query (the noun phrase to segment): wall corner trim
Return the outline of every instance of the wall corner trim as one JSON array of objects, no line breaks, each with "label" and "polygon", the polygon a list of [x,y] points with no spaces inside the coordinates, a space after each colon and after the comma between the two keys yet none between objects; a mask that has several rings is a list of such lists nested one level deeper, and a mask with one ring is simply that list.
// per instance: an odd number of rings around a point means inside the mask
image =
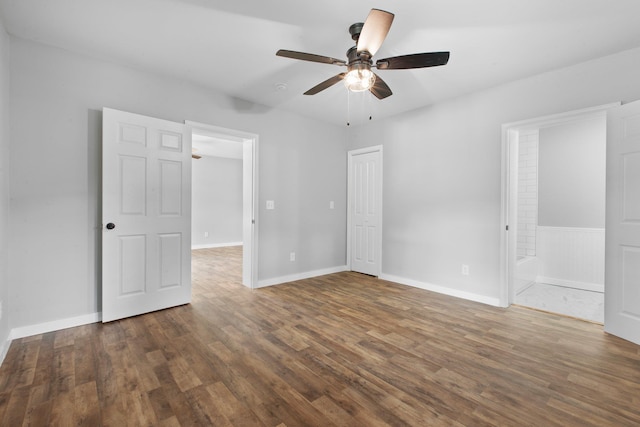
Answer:
[{"label": "wall corner trim", "polygon": [[464,299],[489,305],[498,307],[502,306],[499,298],[485,296],[455,289],[446,286],[417,281],[415,280],[387,274],[381,274],[378,278],[385,280],[430,291],[450,296]]}]

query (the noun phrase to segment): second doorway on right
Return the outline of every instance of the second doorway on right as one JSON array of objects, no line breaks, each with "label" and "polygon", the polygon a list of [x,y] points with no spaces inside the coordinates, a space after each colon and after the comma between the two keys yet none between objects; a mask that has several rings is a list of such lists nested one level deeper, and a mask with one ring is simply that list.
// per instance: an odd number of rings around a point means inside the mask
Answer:
[{"label": "second doorway on right", "polygon": [[518,129],[517,188],[517,256],[514,287],[516,304],[600,323],[604,321],[605,212],[606,194],[606,116],[578,118],[545,126],[531,126]]}]

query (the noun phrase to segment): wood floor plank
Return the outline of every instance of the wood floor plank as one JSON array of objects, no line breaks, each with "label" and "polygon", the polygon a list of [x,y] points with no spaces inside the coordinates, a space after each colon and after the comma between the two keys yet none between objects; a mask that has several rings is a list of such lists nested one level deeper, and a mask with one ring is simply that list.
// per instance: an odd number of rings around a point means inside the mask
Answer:
[{"label": "wood floor plank", "polygon": [[97,365],[94,344],[90,337],[85,338],[76,338],[73,345],[74,359],[74,380],[76,385],[81,385],[87,383],[96,381]]},{"label": "wood floor plank", "polygon": [[197,418],[201,425],[208,426],[234,427],[233,425],[224,415],[220,410],[215,398],[208,391],[206,386],[199,386],[189,390],[186,394],[189,402],[195,413]]},{"label": "wood floor plank", "polygon": [[51,399],[52,405],[48,426],[54,427],[61,426],[59,427],[76,425],[75,392],[67,392],[65,393],[59,394]]},{"label": "wood floor plank", "polygon": [[352,424],[353,416],[346,411],[339,405],[334,402],[329,396],[323,395],[311,403],[334,424],[340,427],[347,427]]},{"label": "wood floor plank", "polygon": [[[161,422],[168,420],[174,416],[173,411],[169,402],[161,386],[158,388],[147,392],[148,397],[157,419]],[[177,422],[177,418],[175,421]]]},{"label": "wood floor plank", "polygon": [[251,291],[241,285],[242,247],[193,250],[193,303],[106,324],[94,324],[14,340],[0,369],[0,425],[65,426],[226,426],[233,427],[356,426],[379,427],[400,426],[640,426],[640,346],[604,333],[600,325],[518,307],[504,309],[449,297],[351,272],[338,273]]},{"label": "wood floor plank", "polygon": [[75,421],[75,425],[82,426],[91,426],[100,425],[101,421],[101,415],[100,404],[97,391],[96,382],[86,382],[79,385],[75,388],[74,405]]},{"label": "wood floor plank", "polygon": [[27,404],[24,420],[22,424],[30,426],[35,425],[47,425],[49,420],[52,406],[52,401],[48,400],[49,394],[49,384],[42,384],[31,388],[30,395]]},{"label": "wood floor plank", "polygon": [[27,387],[19,387],[14,389],[9,398],[5,401],[6,407],[3,418],[0,423],[0,425],[7,426],[21,426],[24,422],[31,390]]},{"label": "wood floor plank", "polygon": [[224,417],[230,421],[231,425],[238,426],[246,425],[257,426],[263,426],[263,424],[257,416],[249,408],[242,404],[232,392],[221,382],[217,382],[207,387],[207,390],[213,398],[216,405]]}]

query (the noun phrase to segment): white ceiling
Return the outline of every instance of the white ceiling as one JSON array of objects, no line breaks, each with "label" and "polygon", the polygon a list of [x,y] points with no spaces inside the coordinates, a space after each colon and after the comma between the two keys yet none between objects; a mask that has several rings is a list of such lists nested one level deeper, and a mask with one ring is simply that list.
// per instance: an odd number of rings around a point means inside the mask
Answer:
[{"label": "white ceiling", "polygon": [[[293,0],[0,0],[0,11],[7,29],[13,35],[133,67],[192,81],[242,99],[299,113],[342,125],[359,107],[375,118],[382,118],[478,90],[640,46],[640,0],[379,0],[375,2],[360,0],[327,0],[310,2]],[[369,95],[364,100],[352,94],[348,100],[346,88],[339,84],[314,96],[302,96],[303,91],[342,71],[340,67],[275,57],[275,52],[281,48],[342,58],[353,44],[348,33],[350,24],[363,21],[372,7],[394,12],[395,19],[388,37],[376,57],[445,50],[452,53],[447,66],[415,70],[379,70],[379,74],[395,93],[381,102]],[[280,84],[286,84],[286,90],[277,90]]]}]

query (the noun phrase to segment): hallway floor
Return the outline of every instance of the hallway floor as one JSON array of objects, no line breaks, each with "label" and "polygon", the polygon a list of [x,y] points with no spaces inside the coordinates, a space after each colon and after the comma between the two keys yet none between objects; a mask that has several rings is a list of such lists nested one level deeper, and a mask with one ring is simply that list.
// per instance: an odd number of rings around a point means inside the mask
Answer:
[{"label": "hallway floor", "polygon": [[516,295],[515,304],[561,314],[600,323],[604,323],[604,294],[599,292],[587,291],[547,284],[539,283],[535,283]]}]

